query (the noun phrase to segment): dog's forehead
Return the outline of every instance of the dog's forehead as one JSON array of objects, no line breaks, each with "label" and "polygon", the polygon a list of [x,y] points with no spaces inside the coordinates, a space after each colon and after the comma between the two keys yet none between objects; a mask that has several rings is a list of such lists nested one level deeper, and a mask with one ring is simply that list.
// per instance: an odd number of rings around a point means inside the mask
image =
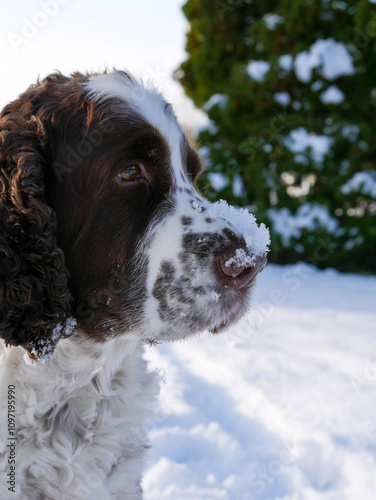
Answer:
[{"label": "dog's forehead", "polygon": [[157,129],[164,138],[170,150],[171,163],[177,185],[185,184],[189,184],[183,165],[184,147],[187,141],[178,123],[170,104],[166,102],[162,96],[156,89],[151,86],[146,85],[142,82],[127,74],[122,72],[111,73],[92,76],[85,85],[90,98],[96,101],[112,98],[120,99],[134,110],[139,115],[154,128]]}]

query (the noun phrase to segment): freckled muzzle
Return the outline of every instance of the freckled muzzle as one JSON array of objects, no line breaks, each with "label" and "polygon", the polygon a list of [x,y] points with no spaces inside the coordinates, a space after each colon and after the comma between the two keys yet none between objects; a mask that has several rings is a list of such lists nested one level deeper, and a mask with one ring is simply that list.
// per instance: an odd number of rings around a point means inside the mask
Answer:
[{"label": "freckled muzzle", "polygon": [[224,329],[238,320],[247,311],[256,277],[263,269],[267,261],[266,254],[268,250],[269,236],[267,229],[257,225],[254,217],[246,211],[238,210],[224,202],[211,204],[192,191],[178,191],[168,215],[161,220],[153,233],[149,254],[148,279],[147,284],[149,295],[146,306],[146,315],[149,319],[150,330],[155,332],[154,338],[167,339],[184,338],[204,330],[215,333]]}]

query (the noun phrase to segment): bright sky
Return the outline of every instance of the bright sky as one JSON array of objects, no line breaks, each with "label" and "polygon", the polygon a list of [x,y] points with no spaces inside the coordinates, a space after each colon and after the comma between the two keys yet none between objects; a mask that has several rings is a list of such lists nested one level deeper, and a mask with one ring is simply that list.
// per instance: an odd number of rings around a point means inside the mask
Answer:
[{"label": "bright sky", "polygon": [[14,99],[39,77],[43,77],[57,69],[66,75],[76,70],[83,71],[97,71],[106,68],[127,69],[136,74],[152,80],[173,104],[180,119],[186,125],[197,126],[204,121],[203,115],[195,111],[192,104],[184,97],[181,87],[172,80],[172,73],[185,58],[184,46],[187,21],[181,10],[184,0],[6,0],[0,0],[0,49],[2,73],[0,80],[0,110],[8,102]]}]

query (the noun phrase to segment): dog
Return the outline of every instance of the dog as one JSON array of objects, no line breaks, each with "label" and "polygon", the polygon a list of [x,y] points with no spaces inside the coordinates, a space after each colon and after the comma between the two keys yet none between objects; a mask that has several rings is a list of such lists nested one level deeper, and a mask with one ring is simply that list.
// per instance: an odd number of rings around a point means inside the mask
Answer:
[{"label": "dog", "polygon": [[43,500],[140,500],[142,496],[141,480],[148,443],[146,430],[159,390],[157,374],[149,371],[142,356],[144,344],[180,340],[207,330],[215,335],[237,321],[248,309],[257,274],[265,267],[269,241],[268,230],[246,211],[233,208],[222,201],[210,205],[195,188],[195,181],[204,167],[201,158],[180,127],[172,109],[155,88],[128,73],[116,70],[98,74],[52,74],[33,86],[2,110],[0,117],[0,332],[1,340],[0,499]]}]

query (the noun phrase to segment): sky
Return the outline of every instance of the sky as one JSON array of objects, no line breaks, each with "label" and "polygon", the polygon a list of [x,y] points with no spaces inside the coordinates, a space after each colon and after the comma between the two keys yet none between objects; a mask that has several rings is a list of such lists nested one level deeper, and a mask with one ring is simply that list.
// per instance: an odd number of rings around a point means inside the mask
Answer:
[{"label": "sky", "polygon": [[126,69],[144,78],[152,80],[174,106],[181,123],[190,126],[198,126],[205,121],[203,113],[196,111],[191,103],[184,95],[182,88],[172,78],[172,73],[186,57],[184,47],[188,23],[181,10],[184,0],[137,0],[0,0],[1,19],[0,24],[0,49],[2,73],[0,80],[0,109],[14,99],[39,77],[43,77],[56,70],[66,74],[76,71],[100,71],[106,68]]}]

